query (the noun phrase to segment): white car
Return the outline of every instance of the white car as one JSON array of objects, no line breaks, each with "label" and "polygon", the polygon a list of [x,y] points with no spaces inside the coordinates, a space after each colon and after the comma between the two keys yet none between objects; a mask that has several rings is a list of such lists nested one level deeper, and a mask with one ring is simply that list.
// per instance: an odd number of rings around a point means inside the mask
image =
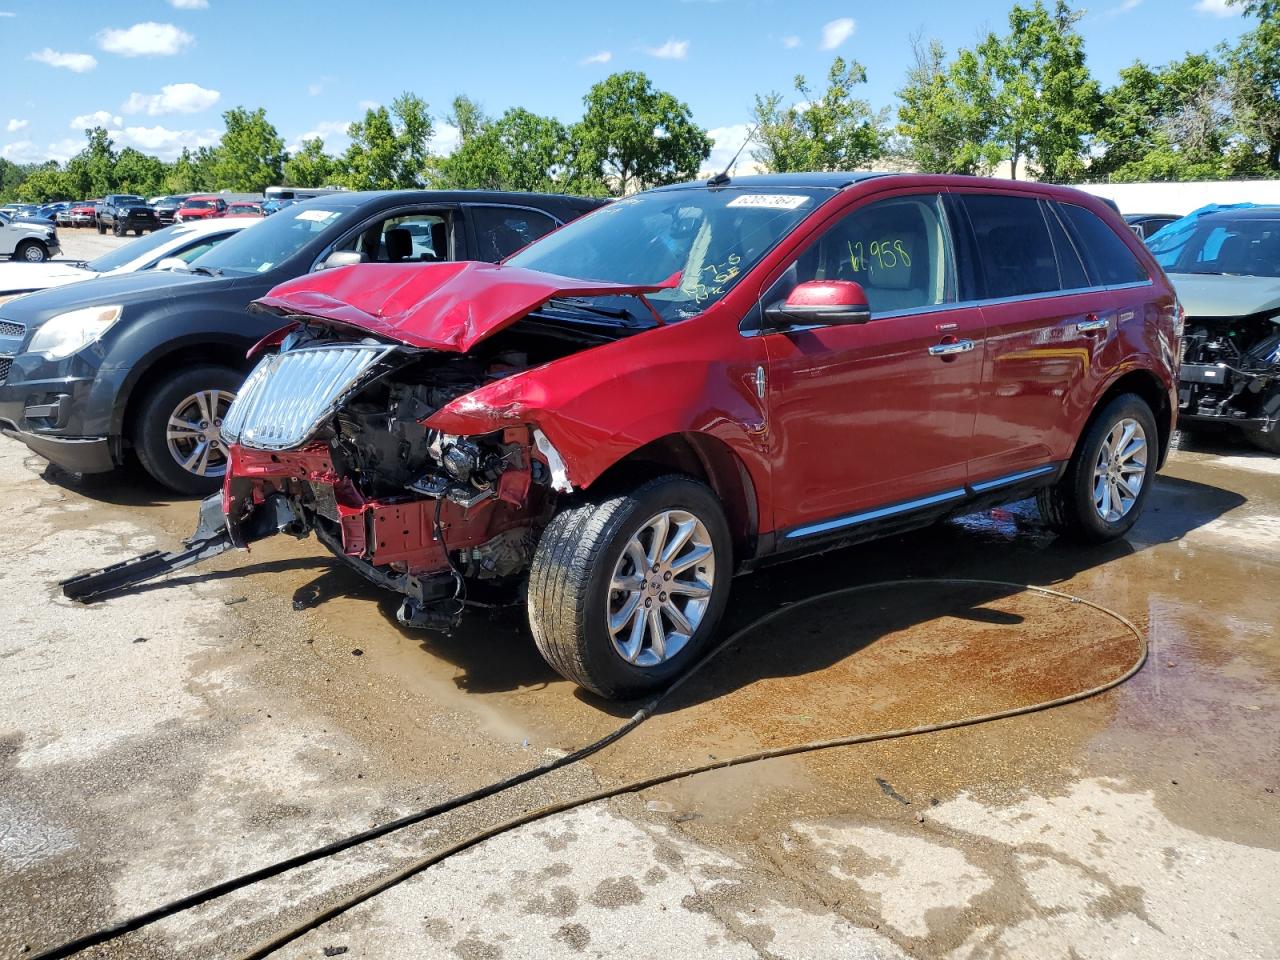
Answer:
[{"label": "white car", "polygon": [[174,258],[190,262],[226,238],[259,222],[254,218],[198,221],[170,226],[134,240],[87,262],[68,261],[0,264],[0,302],[30,292],[96,278],[108,274],[128,273],[155,268],[163,259]]}]

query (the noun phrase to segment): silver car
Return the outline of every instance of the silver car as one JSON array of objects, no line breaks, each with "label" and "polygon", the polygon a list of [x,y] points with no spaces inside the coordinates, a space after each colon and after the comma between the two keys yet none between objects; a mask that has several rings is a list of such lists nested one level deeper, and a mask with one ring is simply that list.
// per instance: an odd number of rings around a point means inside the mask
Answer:
[{"label": "silver car", "polygon": [[61,252],[55,225],[41,220],[14,218],[0,212],[0,256],[31,263],[43,262]]}]

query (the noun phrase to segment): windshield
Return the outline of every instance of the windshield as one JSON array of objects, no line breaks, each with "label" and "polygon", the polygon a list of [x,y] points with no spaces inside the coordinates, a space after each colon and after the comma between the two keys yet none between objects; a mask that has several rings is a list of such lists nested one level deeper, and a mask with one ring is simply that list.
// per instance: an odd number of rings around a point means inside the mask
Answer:
[{"label": "windshield", "polygon": [[722,298],[735,283],[800,222],[835,192],[821,189],[733,188],[713,189],[694,187],[677,190],[660,190],[625,198],[584,216],[508,258],[508,264],[574,278],[632,284],[653,284],[681,272],[679,286],[647,296],[666,321],[695,316]]},{"label": "windshield", "polygon": [[205,209],[209,208],[213,205],[211,201],[203,200],[193,200],[191,201],[187,201],[182,205],[188,209]]},{"label": "windshield", "polygon": [[301,205],[254,224],[253,229],[241,231],[190,263],[193,268],[244,274],[263,273],[293,256],[304,246],[338,220],[343,211],[312,206]]},{"label": "windshield", "polygon": [[1158,263],[1169,273],[1239,275],[1266,277],[1280,277],[1280,219],[1244,218],[1233,220],[1209,220],[1193,217],[1167,226],[1150,239],[1149,246]]},{"label": "windshield", "polygon": [[103,273],[117,269],[140,257],[147,255],[186,233],[191,233],[190,229],[179,225],[158,230],[115,249],[85,264],[86,269],[96,272]]}]

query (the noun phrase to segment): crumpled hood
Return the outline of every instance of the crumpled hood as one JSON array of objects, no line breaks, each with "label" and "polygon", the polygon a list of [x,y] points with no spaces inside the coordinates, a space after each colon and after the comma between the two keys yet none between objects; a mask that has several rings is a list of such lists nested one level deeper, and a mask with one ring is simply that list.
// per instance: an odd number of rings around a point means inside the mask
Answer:
[{"label": "crumpled hood", "polygon": [[1207,274],[1172,274],[1169,279],[1173,282],[1179,300],[1188,317],[1231,317],[1246,316],[1268,311],[1280,311],[1280,278]]},{"label": "crumpled hood", "polygon": [[253,309],[289,316],[304,315],[358,328],[415,347],[464,353],[478,342],[506,328],[551,298],[602,295],[640,295],[674,287],[680,279],[678,274],[660,283],[642,286],[574,279],[518,267],[464,261],[426,264],[361,264],[313,273],[282,284],[254,303]]}]

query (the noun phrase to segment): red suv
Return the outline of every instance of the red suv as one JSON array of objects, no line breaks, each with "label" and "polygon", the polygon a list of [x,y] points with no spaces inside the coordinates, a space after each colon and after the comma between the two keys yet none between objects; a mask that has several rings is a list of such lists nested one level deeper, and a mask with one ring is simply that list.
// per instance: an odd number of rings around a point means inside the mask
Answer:
[{"label": "red suv", "polygon": [[315,536],[369,580],[404,595],[399,620],[409,626],[448,627],[480,584],[526,586],[532,637],[555,670],[601,695],[626,696],[663,684],[699,657],[725,608],[733,575],[765,561],[824,550],[1032,495],[1055,530],[1093,542],[1119,537],[1135,523],[1168,447],[1173,422],[1181,318],[1172,287],[1146,249],[1111,208],[1087,194],[1051,186],[945,176],[808,174],[733,178],[661,188],[612,203],[531,244],[502,263],[368,264],[316,272],[279,286],[256,304],[286,321],[218,428],[231,456],[223,498],[205,505],[237,545],[278,530]]}]

